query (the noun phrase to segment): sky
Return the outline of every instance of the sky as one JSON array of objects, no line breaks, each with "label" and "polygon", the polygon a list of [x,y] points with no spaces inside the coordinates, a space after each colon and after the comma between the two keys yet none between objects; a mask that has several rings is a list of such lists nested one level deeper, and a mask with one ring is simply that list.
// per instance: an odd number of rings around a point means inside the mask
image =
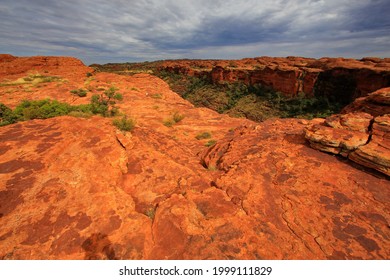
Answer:
[{"label": "sky", "polygon": [[85,64],[115,62],[128,62],[186,58],[199,59],[238,59],[248,57],[268,56],[338,57],[360,58],[369,56],[390,57],[390,0],[198,0],[61,0],[0,0],[0,53],[7,53],[17,56],[48,55],[79,57]]}]

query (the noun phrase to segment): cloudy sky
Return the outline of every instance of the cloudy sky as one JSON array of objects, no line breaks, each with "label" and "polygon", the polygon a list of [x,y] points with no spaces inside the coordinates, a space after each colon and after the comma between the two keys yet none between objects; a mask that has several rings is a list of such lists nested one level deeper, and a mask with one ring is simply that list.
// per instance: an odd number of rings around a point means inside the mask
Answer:
[{"label": "cloudy sky", "polygon": [[390,0],[195,0],[19,0],[0,0],[0,53],[10,53],[17,56],[46,55],[77,56],[87,64],[96,63],[155,60],[173,58],[213,58],[234,59],[261,56],[286,56],[293,55],[319,58],[324,56],[361,58],[367,56],[390,57]]}]

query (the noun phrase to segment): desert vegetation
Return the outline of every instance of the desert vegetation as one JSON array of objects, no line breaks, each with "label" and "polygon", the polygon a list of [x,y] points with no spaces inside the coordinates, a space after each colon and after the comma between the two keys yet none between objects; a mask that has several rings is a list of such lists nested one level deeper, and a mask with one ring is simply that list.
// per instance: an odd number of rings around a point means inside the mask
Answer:
[{"label": "desert vegetation", "polygon": [[198,136],[197,134],[195,138],[198,140],[207,139],[211,138],[212,136],[210,132],[201,132],[203,133],[199,133]]},{"label": "desert vegetation", "polygon": [[124,131],[132,131],[134,128],[136,123],[134,119],[128,117],[128,116],[125,115],[121,117],[123,118],[115,119],[113,121],[113,125],[119,129],[119,130]]},{"label": "desert vegetation", "polygon": [[110,116],[114,116],[118,114],[119,110],[117,106],[116,107],[116,102],[119,101],[123,100],[123,98],[122,94],[118,93],[116,88],[112,87],[103,92],[102,94],[94,94],[91,99],[91,109],[92,113],[97,114],[99,114],[105,117]]},{"label": "desert vegetation", "polygon": [[210,147],[215,145],[216,144],[216,140],[210,139],[212,140],[207,141],[205,144],[206,147]]},{"label": "desert vegetation", "polygon": [[78,89],[76,89],[69,91],[73,94],[79,97],[83,97],[87,96],[87,90],[80,88]]},{"label": "desert vegetation", "polygon": [[2,126],[22,121],[34,119],[45,119],[59,116],[68,115],[74,113],[79,113],[84,115],[91,114],[91,107],[89,104],[85,105],[78,105],[76,106],[65,103],[62,103],[55,100],[45,99],[41,100],[24,100],[13,110],[1,103],[0,104],[0,126]]},{"label": "desert vegetation", "polygon": [[165,71],[160,71],[159,76],[168,82],[173,91],[177,92],[184,98],[188,100],[196,106],[201,107],[207,107],[221,113],[225,113],[235,117],[244,117],[256,121],[262,121],[266,119],[274,117],[285,118],[300,118],[311,119],[317,117],[326,117],[340,111],[342,104],[335,101],[331,101],[325,96],[315,96],[309,97],[302,93],[292,97],[288,97],[270,87],[264,86],[260,84],[249,86],[241,82],[231,83],[214,84],[209,81],[207,77],[193,77],[185,76]]},{"label": "desert vegetation", "polygon": [[43,75],[39,73],[35,73],[33,74],[29,74],[28,76],[19,78],[13,81],[7,81],[0,83],[0,87],[10,86],[21,85],[30,85],[35,86],[42,83],[48,83],[53,82],[66,81],[60,77]]},{"label": "desert vegetation", "polygon": [[[18,122],[35,119],[44,119],[67,115],[83,118],[98,114],[104,117],[110,117],[119,116],[120,112],[116,104],[116,102],[123,99],[123,96],[117,92],[115,88],[111,88],[106,90],[100,95],[97,94],[92,96],[89,104],[72,105],[54,100],[47,99],[37,100],[24,100],[16,106],[17,107],[13,110],[2,103],[0,103],[0,127]],[[113,120],[113,125],[122,131],[131,131],[135,125],[135,120],[125,115],[121,118]],[[83,89],[71,90],[71,92],[76,95],[82,97],[86,96],[87,91]]]},{"label": "desert vegetation", "polygon": [[163,124],[168,127],[172,127],[174,124],[178,123],[184,119],[185,117],[184,115],[179,113],[180,112],[175,111],[170,117],[166,118],[163,120]]}]

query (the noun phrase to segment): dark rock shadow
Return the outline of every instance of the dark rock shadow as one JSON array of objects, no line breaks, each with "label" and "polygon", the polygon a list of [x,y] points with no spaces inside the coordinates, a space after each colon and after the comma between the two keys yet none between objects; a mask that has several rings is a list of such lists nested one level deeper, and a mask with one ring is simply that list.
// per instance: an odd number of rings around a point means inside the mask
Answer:
[{"label": "dark rock shadow", "polygon": [[354,168],[369,174],[380,179],[385,179],[390,180],[390,176],[388,176],[385,174],[372,168],[367,167],[354,162],[351,160],[340,155],[337,155],[336,158],[337,160]]},{"label": "dark rock shadow", "polygon": [[94,233],[88,238],[83,242],[82,247],[85,251],[85,257],[83,257],[87,260],[102,260],[106,259],[111,260],[116,260],[115,249],[114,251],[113,245],[107,236],[107,235],[100,233]]}]

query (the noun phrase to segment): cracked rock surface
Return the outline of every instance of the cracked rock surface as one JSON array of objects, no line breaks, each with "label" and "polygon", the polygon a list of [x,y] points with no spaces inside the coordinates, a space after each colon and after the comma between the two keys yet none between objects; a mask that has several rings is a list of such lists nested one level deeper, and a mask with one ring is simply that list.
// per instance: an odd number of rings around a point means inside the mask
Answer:
[{"label": "cracked rock surface", "polygon": [[[111,119],[96,117],[85,119],[66,116],[43,120],[26,121],[0,128],[0,259],[390,259],[390,185],[387,177],[370,173],[347,164],[335,156],[312,149],[304,138],[307,121],[293,119],[269,120],[259,124],[247,120],[231,118],[203,108],[195,108],[169,89],[166,83],[153,76],[142,74],[127,77],[97,72],[92,79],[68,76],[69,83],[61,85],[45,85],[29,93],[36,99],[41,94],[52,97],[61,96],[62,100],[73,100],[69,86],[82,87],[87,80],[92,91],[114,84],[125,98],[118,105],[123,112],[137,120],[137,125],[132,132],[122,133],[112,126]],[[341,118],[328,121],[341,130],[346,124],[354,129],[347,133],[362,133],[370,143],[354,151],[362,159],[368,148],[380,152],[380,148],[387,147],[388,117],[376,117],[374,121],[364,114],[352,123]],[[0,101],[11,107],[15,105],[23,88],[17,86],[0,88]],[[171,127],[164,126],[163,119],[172,115],[177,110],[186,117]],[[198,140],[195,136],[207,131],[217,143],[209,148],[206,144],[210,139]],[[55,71],[66,74],[69,70],[56,59]],[[39,68],[50,73],[53,62]],[[343,149],[354,144],[342,141],[338,148]],[[86,102],[83,98],[76,98],[75,104]],[[81,74],[88,71],[79,65]]]},{"label": "cracked rock surface", "polygon": [[390,88],[385,88],[371,94],[367,97],[358,99],[342,111],[347,112],[355,109],[357,111],[344,114],[334,115],[329,117],[323,121],[314,121],[305,130],[305,137],[309,140],[311,147],[322,151],[341,155],[350,159],[355,162],[367,167],[374,169],[390,176],[390,117],[389,113],[390,103]]}]

